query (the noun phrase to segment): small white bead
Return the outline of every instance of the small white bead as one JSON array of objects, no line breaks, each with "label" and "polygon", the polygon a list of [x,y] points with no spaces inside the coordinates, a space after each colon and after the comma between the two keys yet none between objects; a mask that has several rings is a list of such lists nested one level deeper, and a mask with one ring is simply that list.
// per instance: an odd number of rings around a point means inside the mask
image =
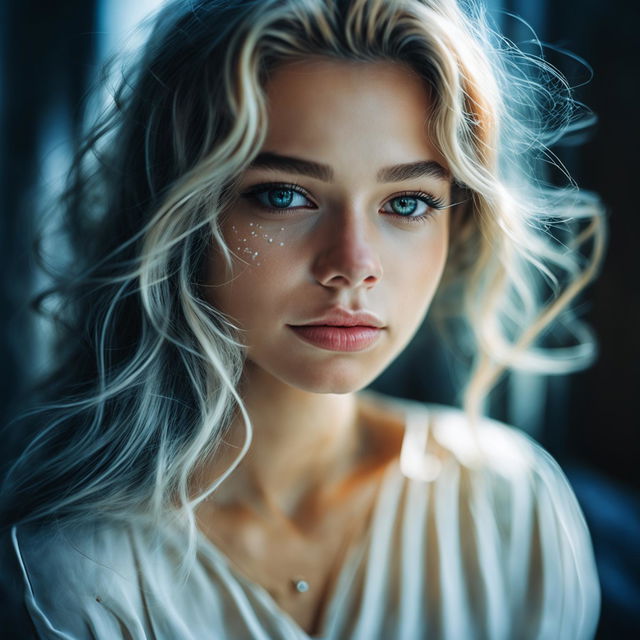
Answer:
[{"label": "small white bead", "polygon": [[298,580],[294,580],[294,584],[295,588],[299,593],[303,593],[308,591],[309,589],[309,585],[307,581],[302,579]]}]

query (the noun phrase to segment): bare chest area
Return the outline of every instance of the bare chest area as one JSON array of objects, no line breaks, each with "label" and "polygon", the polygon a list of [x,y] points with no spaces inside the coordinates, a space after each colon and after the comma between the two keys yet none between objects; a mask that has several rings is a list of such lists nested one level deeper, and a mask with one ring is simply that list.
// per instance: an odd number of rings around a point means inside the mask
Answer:
[{"label": "bare chest area", "polygon": [[301,507],[294,520],[275,518],[264,519],[246,509],[238,508],[231,509],[218,507],[214,504],[207,507],[206,517],[201,519],[200,528],[225,556],[238,576],[265,589],[278,607],[289,615],[306,632],[313,635],[321,632],[324,618],[338,579],[351,552],[362,543],[368,529],[382,474],[374,474],[369,478],[350,490],[348,495],[331,503],[310,501]]}]

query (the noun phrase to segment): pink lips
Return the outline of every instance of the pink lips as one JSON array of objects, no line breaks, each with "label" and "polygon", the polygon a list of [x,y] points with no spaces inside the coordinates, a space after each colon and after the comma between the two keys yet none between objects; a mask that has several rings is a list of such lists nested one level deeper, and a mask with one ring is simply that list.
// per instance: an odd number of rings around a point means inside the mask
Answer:
[{"label": "pink lips", "polygon": [[305,324],[288,326],[302,340],[318,347],[332,351],[347,352],[353,352],[363,350],[373,344],[379,337],[383,329],[383,323],[374,315],[367,312],[349,312],[338,309],[317,320],[313,320]]},{"label": "pink lips", "polygon": [[346,327],[326,326],[316,325],[314,326],[290,326],[291,329],[303,340],[322,348],[334,351],[352,352],[362,350],[371,345],[378,337],[382,329],[363,326]]}]

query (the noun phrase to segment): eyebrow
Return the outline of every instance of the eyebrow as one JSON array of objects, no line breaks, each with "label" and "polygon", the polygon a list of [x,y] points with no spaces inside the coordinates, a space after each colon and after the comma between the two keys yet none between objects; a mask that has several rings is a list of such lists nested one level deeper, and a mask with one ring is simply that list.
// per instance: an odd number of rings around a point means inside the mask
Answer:
[{"label": "eyebrow", "polygon": [[[248,168],[256,168],[278,170],[305,175],[326,182],[332,182],[334,177],[333,169],[327,165],[294,157],[282,155],[271,152],[264,152],[257,155]],[[448,182],[452,179],[450,172],[439,163],[433,160],[427,160],[390,166],[382,168],[378,171],[376,177],[378,182],[396,182],[423,177],[434,177]]]}]

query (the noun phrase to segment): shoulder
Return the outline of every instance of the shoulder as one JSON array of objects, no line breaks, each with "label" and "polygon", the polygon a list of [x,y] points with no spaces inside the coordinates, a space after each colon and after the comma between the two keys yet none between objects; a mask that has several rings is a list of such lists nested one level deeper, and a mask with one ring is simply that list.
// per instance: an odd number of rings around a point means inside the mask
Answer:
[{"label": "shoulder", "polygon": [[133,550],[127,527],[93,523],[80,526],[63,526],[58,524],[18,526],[11,530],[11,544],[23,585],[24,603],[38,632],[44,637],[82,638],[89,637],[105,638],[118,637],[126,630],[134,637],[138,637],[142,622],[138,614],[143,610],[139,589]]},{"label": "shoulder", "polygon": [[[540,444],[521,430],[487,417],[482,417],[473,425],[464,411],[447,405],[428,404],[402,399],[385,399],[387,406],[402,412],[404,418],[402,449],[411,453],[416,463],[420,462],[417,453],[423,454],[425,460],[437,459],[441,466],[457,467],[458,471],[494,477],[495,483],[507,485],[523,482],[531,483],[540,482],[569,487],[565,476],[557,462]],[[412,472],[418,470],[408,467],[402,471]]]},{"label": "shoulder", "polygon": [[363,394],[369,408],[373,407],[380,431],[386,434],[382,439],[385,443],[396,442],[396,455],[404,455],[403,470],[407,476],[419,479],[423,472],[423,463],[439,461],[440,465],[458,466],[470,470],[496,473],[497,478],[515,479],[550,468],[559,471],[557,463],[539,444],[523,432],[496,420],[482,417],[476,425],[471,424],[466,413],[459,409],[445,405],[421,403],[417,401],[391,397],[371,392]]},{"label": "shoulder", "polygon": [[[600,601],[599,585],[589,532],[574,493],[559,465],[547,451],[524,433],[503,423],[485,417],[473,426],[464,412],[455,408],[404,401],[390,401],[406,415],[405,433],[400,456],[400,468],[414,495],[423,495],[431,540],[429,550],[439,555],[442,574],[441,594],[456,593],[457,611],[466,597],[471,602],[481,594],[484,605],[483,617],[489,637],[508,637],[517,627],[531,629],[527,638],[567,637],[585,639],[592,637],[597,623]],[[455,585],[453,575],[460,575]]]},{"label": "shoulder", "polygon": [[503,518],[522,501],[526,501],[530,509],[540,509],[539,518],[561,517],[581,532],[586,532],[586,525],[568,480],[557,462],[539,443],[522,431],[496,420],[483,417],[475,424],[471,423],[466,413],[457,408],[383,396],[378,394],[368,394],[367,400],[375,403],[390,416],[395,416],[395,421],[388,419],[386,428],[391,435],[389,439],[399,441],[396,450],[403,476],[411,480],[438,483],[444,479],[449,483],[455,481],[469,498],[483,496],[494,501],[496,517]]},{"label": "shoulder", "polygon": [[[595,632],[600,606],[600,589],[590,536],[585,520],[568,480],[558,464],[546,450],[523,432],[497,421],[485,418],[474,428],[462,411],[440,407],[430,407],[433,441],[448,460],[450,473],[460,478],[460,496],[468,505],[474,527],[473,542],[477,547],[475,557],[500,571],[503,592],[512,605],[513,620],[531,630],[531,637],[591,638]],[[491,575],[483,575],[485,581],[495,580]]]}]

